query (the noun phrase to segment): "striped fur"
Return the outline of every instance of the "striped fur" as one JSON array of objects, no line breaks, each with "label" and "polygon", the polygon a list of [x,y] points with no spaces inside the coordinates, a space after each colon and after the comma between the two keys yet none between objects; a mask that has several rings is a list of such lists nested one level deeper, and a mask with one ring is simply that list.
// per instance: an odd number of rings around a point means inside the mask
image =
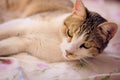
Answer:
[{"label": "striped fur", "polygon": [[[102,53],[103,51],[106,47],[109,41],[107,38],[108,38],[108,36],[103,29],[102,30],[100,26],[99,28],[99,25],[105,22],[107,22],[107,20],[102,17],[102,16],[97,13],[93,12],[91,12],[86,9],[86,14],[87,14],[85,19],[84,20],[80,20],[79,18],[74,17],[74,14],[70,15],[64,22],[65,27],[68,27],[66,28],[65,28],[63,32],[64,36],[68,37],[67,30],[68,32],[68,29],[74,33],[75,35],[73,36],[77,36],[74,38],[77,39],[82,35],[84,34],[84,38],[85,38],[83,42],[87,42],[92,43],[93,50],[91,47],[90,52],[91,52]],[[72,39],[71,40],[72,42]],[[96,51],[97,49],[97,52]]]}]

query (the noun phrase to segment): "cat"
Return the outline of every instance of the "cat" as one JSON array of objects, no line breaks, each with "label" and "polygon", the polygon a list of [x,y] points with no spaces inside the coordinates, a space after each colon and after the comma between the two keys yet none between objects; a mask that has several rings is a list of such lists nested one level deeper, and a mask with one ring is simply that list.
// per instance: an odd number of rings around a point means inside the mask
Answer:
[{"label": "cat", "polygon": [[[108,21],[102,17],[102,16],[95,12],[89,11],[84,5],[81,0],[76,0],[73,9],[71,13],[63,12],[61,10],[44,12],[35,16],[13,20],[2,24],[0,26],[0,56],[10,55],[15,54],[19,54],[23,52],[25,52],[29,54],[37,57],[44,61],[51,62],[64,61],[79,60],[83,58],[91,58],[96,56],[102,53],[107,46],[109,42],[113,37],[117,31],[117,24]],[[44,16],[48,15],[47,16],[47,17]]]}]

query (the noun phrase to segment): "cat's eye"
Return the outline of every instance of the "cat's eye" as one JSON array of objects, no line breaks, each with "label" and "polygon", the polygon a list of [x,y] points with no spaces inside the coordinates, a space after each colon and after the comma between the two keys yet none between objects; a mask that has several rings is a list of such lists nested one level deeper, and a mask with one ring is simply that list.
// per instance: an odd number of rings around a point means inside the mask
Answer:
[{"label": "cat's eye", "polygon": [[85,43],[81,45],[80,48],[85,48],[87,49],[91,48],[91,44],[89,43]]},{"label": "cat's eye", "polygon": [[69,30],[68,29],[67,34],[69,37],[73,37],[73,32]]}]

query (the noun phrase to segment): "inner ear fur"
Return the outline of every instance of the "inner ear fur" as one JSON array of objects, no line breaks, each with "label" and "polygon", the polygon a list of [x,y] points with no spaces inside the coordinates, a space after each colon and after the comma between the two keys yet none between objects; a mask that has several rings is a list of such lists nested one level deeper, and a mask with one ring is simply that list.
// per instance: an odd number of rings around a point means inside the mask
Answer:
[{"label": "inner ear fur", "polygon": [[108,36],[109,41],[111,39],[112,39],[117,31],[118,27],[116,23],[112,22],[105,22],[102,24],[98,26],[101,27],[104,32],[105,30],[105,32]]},{"label": "inner ear fur", "polygon": [[75,5],[74,3],[74,7],[72,13],[76,15],[77,15],[77,17],[85,19],[86,17],[86,9],[84,5],[81,0],[76,0]]}]

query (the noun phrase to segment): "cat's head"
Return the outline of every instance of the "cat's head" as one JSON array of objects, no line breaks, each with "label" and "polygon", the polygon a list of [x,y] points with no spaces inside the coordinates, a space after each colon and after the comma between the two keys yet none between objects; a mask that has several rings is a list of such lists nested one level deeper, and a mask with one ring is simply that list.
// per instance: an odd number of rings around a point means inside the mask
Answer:
[{"label": "cat's head", "polygon": [[115,34],[117,30],[117,25],[115,23],[109,22],[98,14],[99,13],[91,12],[85,8],[85,7],[81,1],[82,0],[76,0],[76,2],[74,6],[72,14],[65,19],[63,26],[61,32],[62,30],[63,39],[61,45],[61,49],[63,53],[63,54],[67,59],[74,60],[89,57],[93,57],[103,52],[103,51],[106,47],[109,42],[109,41]]}]

